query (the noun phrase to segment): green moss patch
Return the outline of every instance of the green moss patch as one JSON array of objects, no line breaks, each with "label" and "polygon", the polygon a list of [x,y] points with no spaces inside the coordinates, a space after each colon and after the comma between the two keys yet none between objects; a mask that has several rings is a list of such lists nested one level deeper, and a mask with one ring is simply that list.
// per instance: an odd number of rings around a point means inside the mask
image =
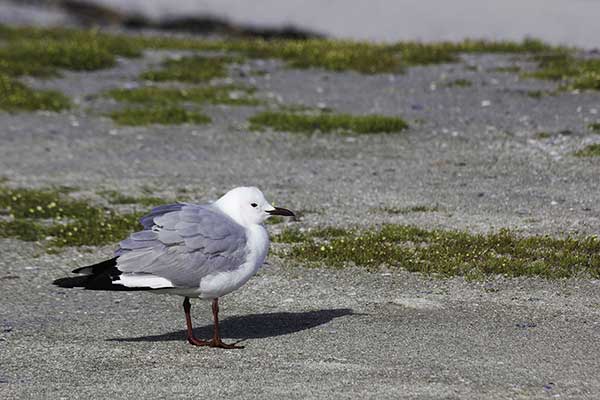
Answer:
[{"label": "green moss patch", "polygon": [[286,220],[282,217],[276,216],[273,216],[266,220],[266,224],[269,225],[276,225],[284,222]]},{"label": "green moss patch", "polygon": [[600,133],[600,123],[592,123],[588,125],[588,128],[591,132],[596,133]]},{"label": "green moss patch", "polygon": [[355,133],[364,134],[402,131],[408,128],[408,124],[403,120],[399,118],[379,115],[355,116],[346,114],[318,114],[314,115],[272,111],[267,111],[257,114],[249,119],[251,129],[256,130],[260,130],[268,127],[278,131],[309,133],[317,131],[326,132]]},{"label": "green moss patch", "polygon": [[283,112],[306,113],[331,113],[335,111],[328,107],[315,107],[302,104],[277,104],[276,109],[278,111]]},{"label": "green moss patch", "polygon": [[12,26],[0,25],[0,39],[8,42],[16,40],[43,40],[68,41],[82,43],[100,41],[101,45],[109,49],[116,54],[124,56],[135,56],[139,55],[139,45],[134,43],[130,40],[124,40],[122,35],[108,34],[101,32],[97,29],[85,29],[54,27],[48,28],[40,27]]},{"label": "green moss patch", "polygon": [[186,102],[203,104],[252,105],[260,104],[260,101],[251,96],[255,89],[250,87],[228,85],[230,86],[202,87],[197,87],[182,89],[153,87],[153,86],[131,89],[117,89],[109,91],[106,95],[117,100],[132,103],[138,103],[144,107],[131,107],[116,111],[108,115],[117,123],[123,125],[141,125],[156,124],[171,125],[187,123],[202,124],[211,122],[210,117],[195,111],[186,110],[181,104]]},{"label": "green moss patch", "polygon": [[457,79],[455,80],[449,81],[442,84],[442,86],[447,87],[469,87],[473,85],[472,81],[465,79]]},{"label": "green moss patch", "polygon": [[552,133],[544,131],[543,131],[535,134],[536,139],[547,139],[552,137],[553,135]]},{"label": "green moss patch", "polygon": [[275,240],[291,244],[290,249],[281,255],[311,265],[325,265],[338,268],[353,266],[375,269],[384,266],[390,268],[401,268],[409,271],[444,276],[460,275],[472,279],[478,279],[490,275],[501,274],[509,277],[524,276],[541,276],[545,278],[566,278],[585,274],[596,278],[600,277],[600,241],[597,237],[556,239],[546,236],[521,237],[508,230],[487,234],[473,234],[465,232],[437,230],[428,230],[408,225],[386,225],[380,228],[363,231],[357,230],[336,231],[332,236],[326,229],[304,232],[296,230],[284,231]]},{"label": "green moss patch", "polygon": [[278,41],[248,40],[225,41],[220,43],[215,43],[217,49],[235,51],[253,58],[275,58],[285,60],[291,67],[302,68],[317,67],[335,71],[351,70],[368,74],[390,72],[401,72],[406,66],[435,64],[451,62],[457,62],[459,53],[536,53],[544,51],[550,51],[551,47],[537,40],[526,40],[522,42],[494,42],[469,40],[457,43],[449,42],[434,43],[402,42],[390,45],[377,44],[368,42],[338,41],[316,39],[312,40],[282,40]]},{"label": "green moss patch", "polygon": [[422,65],[457,62],[461,53],[486,53],[535,54],[541,70],[531,76],[547,79],[557,75],[546,60],[567,57],[569,61],[563,65],[576,64],[576,72],[569,75],[573,78],[573,88],[594,88],[597,81],[596,60],[582,60],[574,57],[571,50],[548,45],[538,40],[528,39],[521,42],[468,40],[460,42],[440,42],[436,43],[402,42],[390,45],[384,45],[372,43],[315,39],[304,41],[291,41],[233,40],[205,44],[204,49],[238,52],[252,58],[276,58],[286,61],[289,66],[299,68],[317,67],[335,71],[351,70],[366,74],[383,73],[401,73],[406,67]]},{"label": "green moss patch", "polygon": [[49,250],[67,246],[96,245],[103,245],[117,242],[127,236],[131,232],[140,228],[138,220],[142,213],[126,214],[119,214],[111,210],[95,206],[84,200],[77,200],[65,194],[61,190],[47,189],[40,190],[19,188],[15,189],[0,187],[0,237],[12,237],[27,241],[42,241]]},{"label": "green moss patch", "polygon": [[102,34],[93,30],[86,30],[31,28],[13,28],[1,26],[0,31],[0,100],[0,109],[11,111],[30,111],[39,109],[57,111],[70,107],[70,103],[64,95],[55,91],[34,90],[18,82],[14,78],[24,75],[41,76],[58,76],[60,69],[80,71],[106,68],[115,65],[115,56],[137,56],[141,54],[141,49],[138,44],[128,40],[122,40],[120,36]]},{"label": "green moss patch", "polygon": [[591,144],[580,150],[574,153],[575,156],[580,157],[600,157],[600,144]]},{"label": "green moss patch", "polygon": [[96,42],[83,43],[72,41],[56,41],[55,40],[19,40],[11,42],[6,47],[0,48],[0,57],[3,61],[0,68],[4,72],[13,75],[30,75],[41,76],[58,75],[59,68],[80,71],[101,69],[113,66],[115,62],[114,55]]},{"label": "green moss patch", "polygon": [[0,109],[8,111],[19,111],[23,110],[27,111],[42,110],[59,111],[70,107],[70,100],[60,92],[48,90],[34,90],[17,81],[14,79],[0,73]]},{"label": "green moss patch", "polygon": [[151,86],[132,89],[115,89],[108,92],[107,95],[119,101],[151,104],[169,104],[185,102],[237,105],[256,105],[261,103],[251,95],[256,90],[252,87],[227,85],[229,86],[201,87],[196,87],[183,89],[167,88],[163,88]]},{"label": "green moss patch", "polygon": [[532,98],[539,99],[543,97],[544,96],[544,92],[540,90],[532,90],[526,92],[527,96]]},{"label": "green moss patch", "polygon": [[458,55],[462,53],[508,53],[513,54],[530,53],[534,54],[544,52],[548,52],[554,48],[538,40],[532,39],[526,39],[521,42],[501,41],[467,40],[460,42],[440,42],[436,43],[402,42],[390,46],[393,50],[399,51],[403,62],[408,65],[423,65],[445,63],[458,61]]},{"label": "green moss patch", "polygon": [[189,111],[182,107],[171,105],[161,106],[156,105],[144,108],[127,108],[108,114],[117,124],[121,125],[140,126],[153,124],[168,125],[175,125],[187,123],[194,124],[203,124],[211,122],[210,117],[195,111]]},{"label": "green moss patch", "polygon": [[115,56],[136,56],[142,54],[139,46],[117,36],[101,34],[95,31],[60,29],[14,28],[0,26],[0,109],[11,111],[28,111],[41,109],[56,111],[68,108],[70,104],[67,98],[59,92],[38,90],[31,89],[15,80],[19,76],[27,75],[44,77],[60,75],[58,70],[63,69],[79,71],[106,68],[115,65]]},{"label": "green moss patch", "polygon": [[[440,42],[436,43],[402,42],[389,45],[364,42],[326,40],[322,39],[302,40],[283,40],[239,39],[217,40],[190,38],[137,36],[106,34],[93,30],[80,30],[56,28],[16,28],[0,27],[0,37],[6,44],[0,50],[1,56],[0,71],[10,71],[10,75],[32,74],[45,76],[57,73],[57,69],[88,70],[104,68],[115,64],[115,56],[138,56],[146,49],[161,49],[203,51],[236,52],[239,56],[203,57],[189,57],[165,62],[162,69],[146,72],[142,78],[156,81],[179,80],[190,82],[200,82],[217,77],[225,77],[227,64],[240,59],[239,55],[255,58],[273,58],[283,60],[290,66],[298,68],[316,67],[336,71],[352,70],[363,73],[401,72],[407,66],[457,62],[461,53],[497,53],[550,55],[555,61],[564,55],[573,58],[569,50],[563,48],[550,46],[540,41],[529,39],[521,42],[468,40],[460,42]],[[577,60],[583,71],[596,71],[593,60]],[[583,73],[578,80],[580,85],[587,85],[589,80],[596,81],[595,75]],[[547,58],[541,62],[542,69],[555,69],[556,65]],[[540,76],[553,75],[548,72],[540,72]]]},{"label": "green moss patch", "polygon": [[[113,212],[109,212],[107,217],[106,211],[100,209],[96,209],[95,217],[87,220],[77,219],[70,223],[63,225],[54,225],[47,231],[51,238],[52,238],[48,244],[50,248],[58,248],[66,246],[84,246],[82,245],[96,246],[114,244],[125,238],[132,232],[141,229],[139,220],[144,213],[124,214],[118,214]],[[92,221],[96,225],[91,225]]]},{"label": "green moss patch", "polygon": [[297,229],[285,229],[279,234],[273,237],[272,240],[277,243],[285,243],[289,244],[296,243],[307,243],[313,238],[334,238],[343,237],[349,234],[350,231],[341,228],[329,227],[320,228],[314,229],[308,232],[301,231]]},{"label": "green moss patch", "polygon": [[206,82],[216,78],[222,78],[227,76],[227,67],[229,63],[241,61],[240,57],[210,57],[194,56],[192,57],[186,57],[176,60],[168,60],[163,63],[163,68],[159,70],[154,70],[143,73],[140,77],[143,79],[153,81],[180,81],[194,83]]},{"label": "green moss patch", "polygon": [[[525,40],[521,42],[468,40],[460,42],[442,42],[436,43],[404,42],[388,45],[365,42],[343,41],[318,39],[306,40],[279,40],[241,39],[215,40],[190,38],[113,35],[104,34],[94,30],[76,30],[57,28],[41,29],[0,27],[0,39],[10,42],[29,41],[38,47],[24,52],[30,59],[41,53],[44,66],[72,69],[101,68],[114,63],[114,55],[137,56],[145,49],[163,49],[232,52],[253,58],[273,58],[282,60],[292,67],[301,68],[317,67],[335,71],[351,70],[363,73],[401,72],[404,67],[416,65],[456,62],[460,53],[546,53],[557,49],[536,40]],[[236,57],[187,57],[181,60],[167,61],[161,70],[147,72],[144,79],[157,80],[181,80],[197,82],[223,75],[227,63],[237,61]],[[66,54],[67,63],[63,61],[63,56],[54,58],[53,54]],[[51,43],[48,50],[41,48],[40,43]]]},{"label": "green moss patch", "polygon": [[242,41],[235,43],[228,43],[228,47],[234,50],[253,58],[275,58],[284,60],[290,66],[296,68],[304,68],[317,67],[335,71],[352,70],[363,73],[394,72],[400,72],[402,68],[399,54],[386,46],[363,42],[319,40],[298,40],[264,41],[260,40]]},{"label": "green moss patch", "polygon": [[[307,40],[283,40],[235,39],[219,40],[165,36],[137,36],[101,33],[97,30],[84,30],[57,28],[13,28],[0,26],[0,73],[11,79],[24,75],[43,76],[57,76],[62,69],[80,71],[97,70],[115,65],[117,57],[136,57],[148,49],[158,49],[220,52],[228,55],[211,57],[192,56],[165,62],[161,68],[144,73],[141,78],[153,81],[182,81],[196,83],[227,76],[227,64],[238,61],[244,57],[283,60],[289,67],[302,68],[321,68],[333,71],[354,71],[365,74],[384,73],[399,73],[410,66],[457,62],[461,53],[494,53],[533,54],[539,65],[538,70],[527,75],[544,79],[562,80],[564,88],[600,90],[600,59],[578,59],[572,50],[548,45],[536,40],[527,40],[520,42],[497,42],[470,40],[459,42],[424,43],[416,42],[403,42],[392,44],[317,39]],[[20,96],[22,100],[1,102],[0,107],[9,110],[57,109],[65,106],[64,98],[51,103],[49,96],[58,98],[58,94],[31,90],[29,94]]]},{"label": "green moss patch", "polygon": [[583,89],[600,90],[600,59],[580,59],[575,57],[571,52],[563,51],[553,53],[536,55],[534,59],[539,63],[537,71],[526,74],[526,76],[563,82],[562,89]]},{"label": "green moss patch", "polygon": [[64,69],[80,71],[87,70],[95,70],[109,67],[115,65],[115,56],[135,57],[141,55],[142,48],[138,40],[119,35],[110,35],[101,33],[96,30],[85,30],[54,28],[12,28],[3,26],[0,30],[0,40],[4,41],[5,45],[0,47],[0,70],[13,76],[26,75],[44,76],[58,75],[58,69]]}]

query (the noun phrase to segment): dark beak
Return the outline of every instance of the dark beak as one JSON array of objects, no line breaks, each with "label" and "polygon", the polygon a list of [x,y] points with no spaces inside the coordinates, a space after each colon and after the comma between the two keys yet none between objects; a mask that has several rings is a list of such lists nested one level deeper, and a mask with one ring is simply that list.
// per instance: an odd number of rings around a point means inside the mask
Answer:
[{"label": "dark beak", "polygon": [[265,211],[269,214],[272,215],[288,216],[291,217],[295,217],[295,214],[291,211],[287,209],[278,207],[275,207],[274,210]]}]

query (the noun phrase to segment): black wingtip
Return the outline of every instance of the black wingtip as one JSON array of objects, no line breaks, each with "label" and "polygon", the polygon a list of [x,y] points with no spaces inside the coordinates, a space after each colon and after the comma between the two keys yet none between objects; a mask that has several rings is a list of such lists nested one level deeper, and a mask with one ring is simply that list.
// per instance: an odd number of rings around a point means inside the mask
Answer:
[{"label": "black wingtip", "polygon": [[114,258],[102,261],[102,262],[95,264],[78,268],[71,271],[74,273],[84,273],[87,275],[94,275],[99,274],[111,269],[116,266],[118,257],[114,257]]},{"label": "black wingtip", "polygon": [[127,289],[120,285],[113,285],[112,280],[122,273],[116,267],[116,263],[117,257],[111,259],[105,260],[99,263],[75,269],[71,272],[83,274],[75,277],[66,277],[57,279],[53,281],[54,285],[64,288],[82,288],[94,290],[122,290]]},{"label": "black wingtip", "polygon": [[68,288],[85,287],[85,281],[89,278],[86,276],[82,276],[78,277],[69,277],[61,278],[57,279],[52,282],[53,284],[62,288]]},{"label": "black wingtip", "polygon": [[78,268],[72,271],[74,273],[80,273],[85,274],[74,277],[65,277],[54,280],[53,284],[62,288],[81,288],[89,290],[120,291],[133,291],[152,290],[152,288],[140,287],[135,287],[131,288],[118,284],[113,284],[113,281],[117,279],[122,273],[117,267],[117,257],[103,261],[97,264]]}]

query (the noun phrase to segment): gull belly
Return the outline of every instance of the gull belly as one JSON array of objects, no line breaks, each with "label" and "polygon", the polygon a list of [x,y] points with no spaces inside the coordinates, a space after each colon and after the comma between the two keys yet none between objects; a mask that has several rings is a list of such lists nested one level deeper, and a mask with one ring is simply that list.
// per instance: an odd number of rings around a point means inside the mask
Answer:
[{"label": "gull belly", "polygon": [[247,241],[247,254],[245,262],[237,268],[212,274],[202,278],[200,285],[198,297],[205,299],[212,299],[217,298],[236,290],[246,283],[260,268],[264,262],[268,251],[269,243],[268,235],[263,225],[255,225],[246,229]]}]

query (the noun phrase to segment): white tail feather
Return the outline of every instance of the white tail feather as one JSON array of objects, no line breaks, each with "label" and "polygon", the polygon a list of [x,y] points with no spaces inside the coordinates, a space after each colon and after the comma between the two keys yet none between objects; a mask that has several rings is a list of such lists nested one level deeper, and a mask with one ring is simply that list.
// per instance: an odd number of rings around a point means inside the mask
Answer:
[{"label": "white tail feather", "polygon": [[165,278],[150,274],[145,274],[125,273],[120,275],[118,280],[113,281],[113,284],[117,284],[132,288],[135,287],[146,287],[154,289],[165,288],[173,288],[175,287],[170,280]]}]

